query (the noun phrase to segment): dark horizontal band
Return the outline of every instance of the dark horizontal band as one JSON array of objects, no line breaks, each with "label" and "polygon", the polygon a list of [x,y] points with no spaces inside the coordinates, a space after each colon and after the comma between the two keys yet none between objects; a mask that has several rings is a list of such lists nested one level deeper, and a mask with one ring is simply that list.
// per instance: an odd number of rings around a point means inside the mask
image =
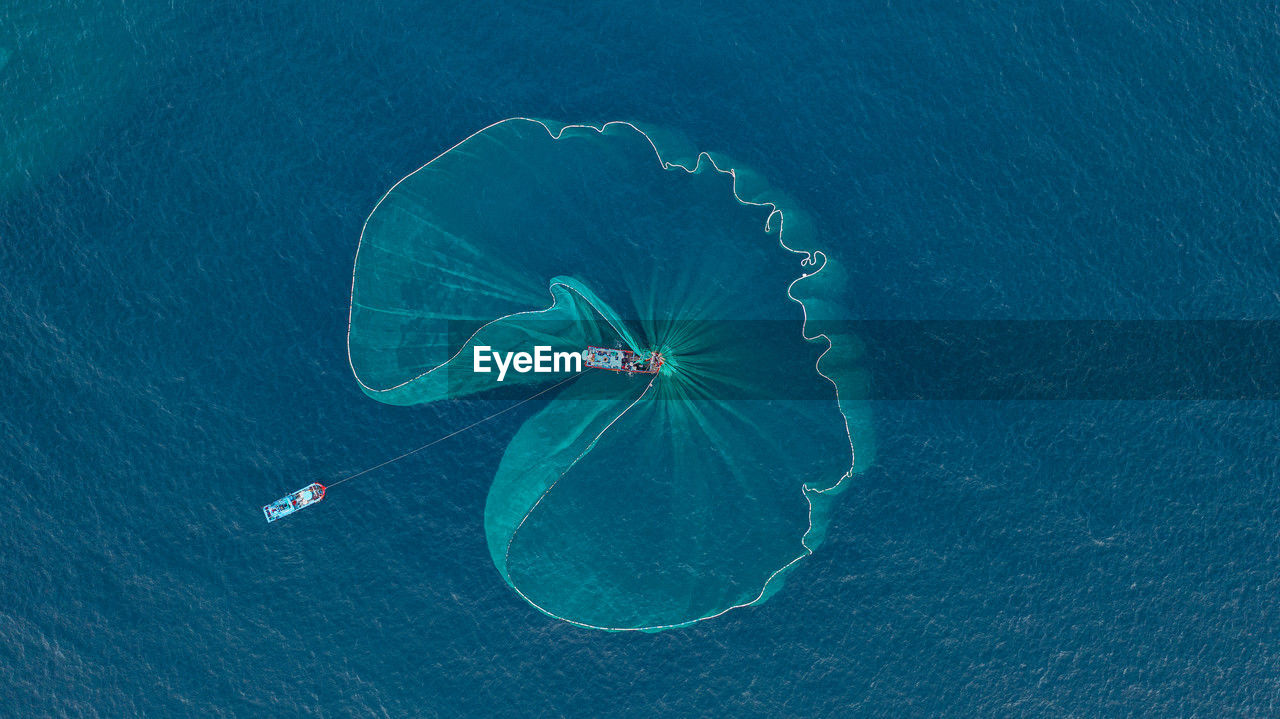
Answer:
[{"label": "dark horizontal band", "polygon": [[[1195,320],[1191,321],[997,320],[858,320],[809,324],[810,334],[820,330],[830,336],[836,348],[821,359],[822,373],[838,381],[845,400],[1280,400],[1280,321]],[[825,343],[800,341],[799,321],[747,320],[699,320],[686,322],[627,323],[634,327],[680,327],[681,340],[696,348],[684,366],[701,376],[693,392],[656,393],[655,397],[701,400],[831,400],[833,387],[812,368]],[[530,383],[494,383],[492,390],[474,394],[467,362],[456,362],[449,372],[451,387],[471,386],[471,396],[521,399],[529,394]],[[449,329],[457,352],[478,325],[461,321]],[[631,330],[642,341],[662,342]],[[646,384],[650,378],[639,374],[631,380]],[[701,347],[696,335],[712,338]],[[548,374],[548,382],[564,377]],[[513,347],[493,350],[530,350]]]}]

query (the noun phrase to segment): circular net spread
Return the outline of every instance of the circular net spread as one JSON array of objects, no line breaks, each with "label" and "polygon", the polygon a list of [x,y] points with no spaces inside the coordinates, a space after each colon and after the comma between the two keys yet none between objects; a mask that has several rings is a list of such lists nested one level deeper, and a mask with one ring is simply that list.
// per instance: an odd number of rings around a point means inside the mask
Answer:
[{"label": "circular net spread", "polygon": [[[521,597],[553,617],[593,628],[654,630],[682,626],[766,599],[822,539],[830,504],[854,465],[850,425],[837,396],[840,374],[827,367],[842,343],[823,326],[835,318],[835,274],[825,254],[800,246],[815,233],[786,200],[725,158],[682,151],[678,140],[622,122],[592,128],[513,118],[478,132],[395,185],[367,219],[355,263],[349,337],[350,363],[364,391],[379,401],[406,406],[493,391],[497,374],[473,372],[474,348],[527,352],[540,345],[575,353],[588,346],[617,347],[664,358],[657,375],[585,370],[522,424],[503,454],[484,507],[486,536],[494,565]],[[531,394],[569,376],[562,372],[507,372],[501,387]]]}]

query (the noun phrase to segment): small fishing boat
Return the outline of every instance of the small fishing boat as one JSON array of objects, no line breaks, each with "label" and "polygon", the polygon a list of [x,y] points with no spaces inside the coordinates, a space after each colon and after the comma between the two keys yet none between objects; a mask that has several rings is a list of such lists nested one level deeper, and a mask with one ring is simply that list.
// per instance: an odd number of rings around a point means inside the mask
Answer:
[{"label": "small fishing boat", "polygon": [[326,489],[322,484],[314,483],[283,497],[270,504],[263,507],[264,513],[268,522],[273,522],[312,504],[318,503],[324,498]]}]

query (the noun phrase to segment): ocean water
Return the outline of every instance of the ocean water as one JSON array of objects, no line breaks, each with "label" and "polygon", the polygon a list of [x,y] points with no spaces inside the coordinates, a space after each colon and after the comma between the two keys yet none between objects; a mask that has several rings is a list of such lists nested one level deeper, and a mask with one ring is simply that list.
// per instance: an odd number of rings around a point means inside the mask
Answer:
[{"label": "ocean water", "polygon": [[259,506],[308,482],[342,478],[493,412],[481,399],[404,409],[362,395],[346,364],[345,333],[353,254],[363,219],[390,184],[479,128],[509,116],[652,122],[743,160],[804,204],[846,277],[851,319],[1277,319],[1280,314],[1279,14],[1271,3],[793,4],[608,3],[570,10],[524,3],[449,8],[420,3],[66,4],[20,0],[0,10],[0,365],[7,382],[0,413],[0,715],[64,715],[556,717],[1273,716],[1280,712],[1277,593],[1280,588],[1280,412],[1273,401],[877,401],[877,461],[844,496],[821,547],[768,603],[664,634],[611,634],[573,627],[535,612],[500,580],[485,546],[482,508],[501,454],[532,406],[342,487],[320,505],[268,526]]}]

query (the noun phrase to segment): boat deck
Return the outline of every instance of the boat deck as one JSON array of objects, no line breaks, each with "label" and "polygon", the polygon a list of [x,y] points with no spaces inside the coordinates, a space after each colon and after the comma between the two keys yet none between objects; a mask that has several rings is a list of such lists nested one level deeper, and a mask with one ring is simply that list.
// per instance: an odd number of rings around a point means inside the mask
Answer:
[{"label": "boat deck", "polygon": [[584,353],[584,365],[589,368],[603,369],[618,372],[652,374],[656,374],[662,363],[661,358],[654,353],[650,353],[649,357],[643,357],[627,349],[605,348],[593,346],[588,346]]}]

